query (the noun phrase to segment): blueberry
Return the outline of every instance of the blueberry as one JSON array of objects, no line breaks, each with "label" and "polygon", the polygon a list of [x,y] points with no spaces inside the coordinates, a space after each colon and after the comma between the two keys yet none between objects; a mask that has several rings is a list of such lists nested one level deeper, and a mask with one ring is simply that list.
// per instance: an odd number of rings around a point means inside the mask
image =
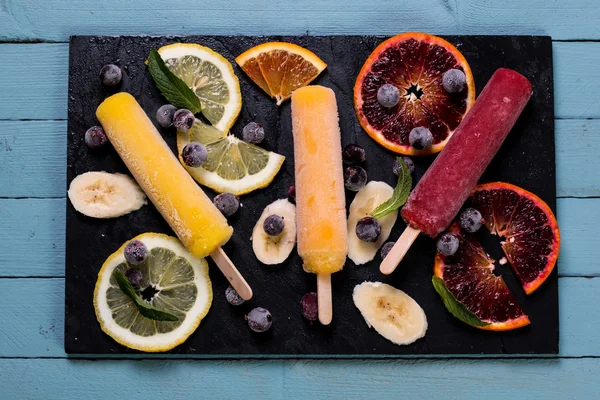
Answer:
[{"label": "blueberry", "polygon": [[173,125],[178,131],[185,132],[189,131],[193,125],[195,121],[194,114],[190,110],[184,109],[178,109],[173,116]]},{"label": "blueberry", "polygon": [[449,93],[454,94],[459,93],[465,90],[466,86],[466,77],[464,72],[458,69],[450,69],[444,73],[442,80],[443,88]]},{"label": "blueberry", "polygon": [[192,167],[199,167],[205,163],[207,159],[207,150],[205,146],[200,143],[196,142],[190,142],[183,148],[181,156],[183,161],[185,165]]},{"label": "blueberry", "polygon": [[276,236],[280,235],[283,231],[285,226],[284,220],[281,216],[273,214],[269,216],[264,220],[263,224],[263,228],[266,233],[271,236]]},{"label": "blueberry", "polygon": [[358,191],[366,185],[367,181],[367,173],[362,167],[356,166],[352,166],[345,169],[344,175],[344,183],[347,190],[354,191]]},{"label": "blueberry", "polygon": [[241,304],[245,302],[245,301],[237,292],[232,286],[230,286],[226,289],[225,294],[226,300],[232,305],[236,306]]},{"label": "blueberry", "polygon": [[243,140],[247,142],[256,144],[261,143],[265,136],[265,131],[261,124],[255,122],[251,122],[244,126],[242,133]]},{"label": "blueberry", "polygon": [[158,109],[156,113],[156,119],[159,125],[164,128],[168,128],[173,126],[173,119],[174,115],[177,110],[175,106],[169,104],[165,104]]},{"label": "blueberry", "polygon": [[409,142],[412,147],[418,150],[424,150],[428,148],[432,145],[433,141],[433,136],[429,129],[422,127],[416,127],[411,130],[409,136]]},{"label": "blueberry", "polygon": [[380,252],[382,260],[383,259],[385,259],[395,244],[395,242],[386,242],[382,247]]},{"label": "blueberry", "polygon": [[221,212],[224,216],[228,217],[236,213],[240,205],[238,197],[230,193],[223,193],[216,196],[213,201],[215,205]]},{"label": "blueberry", "polygon": [[295,201],[296,197],[296,189],[295,184],[293,184],[289,186],[287,193],[290,200]]},{"label": "blueberry", "polygon": [[398,104],[400,97],[399,89],[395,85],[389,84],[384,84],[378,89],[377,94],[377,99],[380,104],[384,107],[389,108],[396,106]]},{"label": "blueberry", "polygon": [[304,295],[301,300],[301,310],[302,314],[307,320],[312,321],[316,321],[318,317],[318,302],[317,293],[313,292],[309,292]]},{"label": "blueberry", "polygon": [[271,328],[272,322],[272,317],[271,313],[267,310],[261,307],[257,307],[252,310],[246,315],[246,319],[251,330],[260,333],[265,332]]},{"label": "blueberry", "polygon": [[[414,162],[408,157],[403,156],[401,157],[400,157],[405,164],[408,169],[409,173],[413,174],[415,167]],[[402,170],[400,162],[396,159],[394,163],[393,169],[393,173],[397,176],[399,176]]]},{"label": "blueberry", "polygon": [[89,149],[94,149],[99,148],[105,145],[108,139],[102,127],[98,126],[93,126],[86,131],[84,136],[84,140]]},{"label": "blueberry", "polygon": [[133,286],[138,287],[141,282],[143,278],[142,272],[138,269],[134,268],[128,268],[125,274],[128,279]]},{"label": "blueberry", "polygon": [[473,208],[465,208],[461,213],[459,217],[461,227],[466,231],[472,233],[477,232],[481,228],[482,224],[482,217],[481,213],[477,210]]},{"label": "blueberry", "polygon": [[458,249],[459,245],[459,239],[454,235],[450,233],[445,233],[439,237],[437,241],[437,248],[440,253],[446,256],[450,256],[456,253]]},{"label": "blueberry", "polygon": [[126,244],[124,251],[124,256],[127,262],[132,265],[137,265],[143,263],[146,259],[148,255],[148,250],[145,244],[138,240],[131,240]]},{"label": "blueberry", "polygon": [[100,76],[100,79],[105,86],[114,86],[120,83],[122,78],[122,73],[121,69],[117,66],[113,64],[106,64],[101,68],[99,76]]},{"label": "blueberry", "polygon": [[366,153],[363,147],[356,144],[348,144],[344,149],[342,155],[344,163],[348,165],[354,165],[362,163],[366,160]]},{"label": "blueberry", "polygon": [[356,228],[356,234],[359,239],[366,242],[375,242],[378,238],[381,232],[381,226],[379,222],[374,218],[370,216],[362,217],[357,223]]}]

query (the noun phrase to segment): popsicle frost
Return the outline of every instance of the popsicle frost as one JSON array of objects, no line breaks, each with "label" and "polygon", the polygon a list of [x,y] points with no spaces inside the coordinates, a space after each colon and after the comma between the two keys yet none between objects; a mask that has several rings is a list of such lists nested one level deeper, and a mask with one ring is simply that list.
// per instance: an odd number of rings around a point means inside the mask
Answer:
[{"label": "popsicle frost", "polygon": [[449,226],[517,120],[532,94],[532,84],[522,75],[512,70],[503,68],[496,71],[484,88],[473,106],[462,121],[445,147],[416,186],[403,208],[401,213],[406,222],[412,227],[432,237],[436,236]]},{"label": "popsicle frost", "polygon": [[133,96],[122,91],[106,99],[97,109],[96,114],[110,141],[138,183],[188,250],[196,257],[205,257],[227,242],[233,233],[225,218],[182,166]]},{"label": "popsicle frost", "polygon": [[294,142],[295,176],[297,215],[297,236],[298,252],[303,260],[305,271],[321,274],[330,274],[342,270],[347,254],[347,235],[345,198],[342,163],[341,135],[338,120],[338,113],[335,95],[331,89],[319,86],[306,86],[295,91],[292,96],[292,119]]}]

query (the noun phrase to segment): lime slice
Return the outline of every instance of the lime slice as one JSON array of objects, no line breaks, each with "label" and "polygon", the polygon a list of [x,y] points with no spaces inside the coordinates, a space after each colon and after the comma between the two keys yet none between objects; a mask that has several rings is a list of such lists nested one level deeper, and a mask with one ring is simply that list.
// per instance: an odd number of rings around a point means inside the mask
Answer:
[{"label": "lime slice", "polygon": [[223,57],[209,48],[195,44],[178,43],[162,47],[158,51],[170,70],[187,84],[194,92],[200,101],[203,115],[218,129],[222,131],[228,131],[238,117],[242,103],[239,82],[230,63]]},{"label": "lime slice", "polygon": [[285,157],[276,153],[268,151],[257,146],[243,141],[230,134],[220,131],[214,127],[197,120],[191,130],[187,132],[178,132],[177,140],[179,155],[188,142],[198,142],[206,146],[208,153],[207,161],[200,167],[189,167],[182,163],[191,176],[198,182],[218,192],[228,192],[238,195],[246,194],[254,190],[268,186],[272,181],[280,169]]},{"label": "lime slice", "polygon": [[197,328],[201,321],[207,314],[212,302],[212,288],[206,261],[195,257],[188,253],[178,239],[158,233],[144,233],[133,239],[142,241],[148,249],[148,259],[141,265],[137,266],[142,273],[143,278],[136,292],[152,305],[179,318],[176,322],[155,321],[142,316],[131,299],[121,291],[116,280],[112,275],[115,269],[124,273],[129,268],[124,256],[124,249],[127,243],[106,259],[99,273],[94,293],[94,305],[97,318],[103,331],[119,343],[133,349],[149,352],[167,351],[184,342]]}]

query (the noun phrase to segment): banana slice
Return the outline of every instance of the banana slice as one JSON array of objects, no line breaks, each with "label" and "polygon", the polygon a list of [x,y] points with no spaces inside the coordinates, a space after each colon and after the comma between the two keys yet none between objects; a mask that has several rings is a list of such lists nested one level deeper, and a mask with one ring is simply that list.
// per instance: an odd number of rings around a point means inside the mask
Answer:
[{"label": "banana slice", "polygon": [[365,242],[359,239],[356,234],[356,225],[358,220],[368,215],[371,211],[391,197],[393,193],[393,188],[384,182],[375,181],[371,181],[357,193],[350,206],[347,223],[348,231],[348,257],[357,265],[361,265],[373,260],[378,250],[389,237],[392,228],[396,222],[398,213],[399,212],[395,211],[379,219],[381,226],[381,232],[377,242]]},{"label": "banana slice", "polygon": [[88,172],[77,176],[72,182],[68,190],[68,196],[72,204],[77,211],[87,216],[95,218],[114,218],[127,214],[140,208],[147,203],[146,197],[143,191],[132,178],[127,175],[121,174],[113,174],[105,172]]},{"label": "banana slice", "polygon": [[[279,264],[286,260],[295,246],[296,238],[296,207],[286,199],[280,199],[268,205],[264,210],[253,229],[252,240],[253,250],[258,260],[267,265],[272,265]],[[284,230],[277,236],[271,236],[266,233],[263,228],[264,220],[269,216],[275,214],[283,218],[284,222]]]},{"label": "banana slice", "polygon": [[373,328],[381,335],[397,345],[406,345],[414,342],[425,335],[428,326],[426,316],[423,310],[415,300],[402,291],[381,282],[364,282],[355,287],[353,293],[354,304],[360,311],[368,326]]}]

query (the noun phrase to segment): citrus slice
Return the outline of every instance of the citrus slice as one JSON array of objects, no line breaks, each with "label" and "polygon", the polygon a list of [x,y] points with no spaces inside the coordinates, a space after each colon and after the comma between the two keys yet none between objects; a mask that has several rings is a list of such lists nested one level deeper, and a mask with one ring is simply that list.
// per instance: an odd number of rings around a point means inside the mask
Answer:
[{"label": "citrus slice", "polygon": [[124,256],[125,244],[107,258],[99,272],[94,292],[94,304],[96,316],[103,331],[119,343],[130,348],[147,352],[159,352],[169,350],[184,342],[197,328],[208,312],[212,301],[212,288],[206,260],[193,257],[188,253],[178,239],[158,233],[144,233],[131,240],[141,240],[148,249],[148,258],[143,264],[136,266],[142,272],[143,278],[136,292],[153,306],[178,317],[179,321],[173,322],[155,321],[142,316],[131,299],[122,292],[113,274],[115,269],[124,273],[129,268]]},{"label": "citrus slice", "polygon": [[307,85],[319,75],[328,66],[321,59],[312,52],[300,46],[291,43],[281,42],[269,42],[254,47],[239,55],[235,60],[246,73],[260,88],[277,101],[277,106],[289,98],[294,90]]},{"label": "citrus slice", "polygon": [[184,147],[190,142],[198,142],[204,145],[208,152],[207,161],[200,167],[189,167],[182,162],[182,164],[194,179],[199,183],[221,193],[228,192],[238,195],[246,194],[254,190],[268,186],[280,170],[285,157],[252,144],[243,141],[230,134],[218,130],[214,127],[197,120],[189,132],[177,132],[177,144],[181,162],[181,154]]},{"label": "citrus slice", "polygon": [[467,204],[480,211],[488,231],[505,239],[501,244],[504,252],[512,268],[519,279],[526,293],[531,294],[546,280],[554,268],[558,256],[560,245],[560,235],[556,218],[546,203],[534,194],[514,185],[502,182],[494,182],[476,186]]},{"label": "citrus slice", "polygon": [[[441,38],[427,34],[410,32],[395,36],[381,43],[372,53],[366,61],[357,78],[354,89],[354,102],[358,118],[362,126],[371,137],[384,147],[397,153],[409,155],[422,155],[436,153],[442,150],[448,140],[474,102],[476,93],[471,69],[463,56],[453,45]],[[458,69],[464,72],[466,79],[466,89],[456,94],[450,94],[444,90],[442,83],[443,74],[450,69]],[[408,138],[411,130],[416,127],[425,127],[430,130],[434,138],[432,146],[424,150],[417,150],[410,146]],[[378,89],[385,84],[392,84],[399,89],[400,99],[397,105],[389,108],[382,106],[377,99]]]},{"label": "citrus slice", "polygon": [[451,256],[445,256],[437,251],[434,266],[434,275],[442,279],[448,289],[460,303],[473,313],[482,321],[489,324],[484,326],[476,326],[480,329],[498,331],[512,330],[529,324],[530,320],[516,301],[502,277],[494,275],[494,261],[485,252],[479,243],[472,235],[462,232],[458,223],[454,223],[448,230],[459,238],[459,246],[457,252]]},{"label": "citrus slice", "polygon": [[219,54],[207,47],[196,44],[189,44],[178,43],[162,47],[157,50],[170,70],[187,84],[194,92],[200,101],[203,115],[219,130],[228,131],[234,123],[240,113],[242,102],[242,98],[238,79],[235,74],[231,63]]}]

